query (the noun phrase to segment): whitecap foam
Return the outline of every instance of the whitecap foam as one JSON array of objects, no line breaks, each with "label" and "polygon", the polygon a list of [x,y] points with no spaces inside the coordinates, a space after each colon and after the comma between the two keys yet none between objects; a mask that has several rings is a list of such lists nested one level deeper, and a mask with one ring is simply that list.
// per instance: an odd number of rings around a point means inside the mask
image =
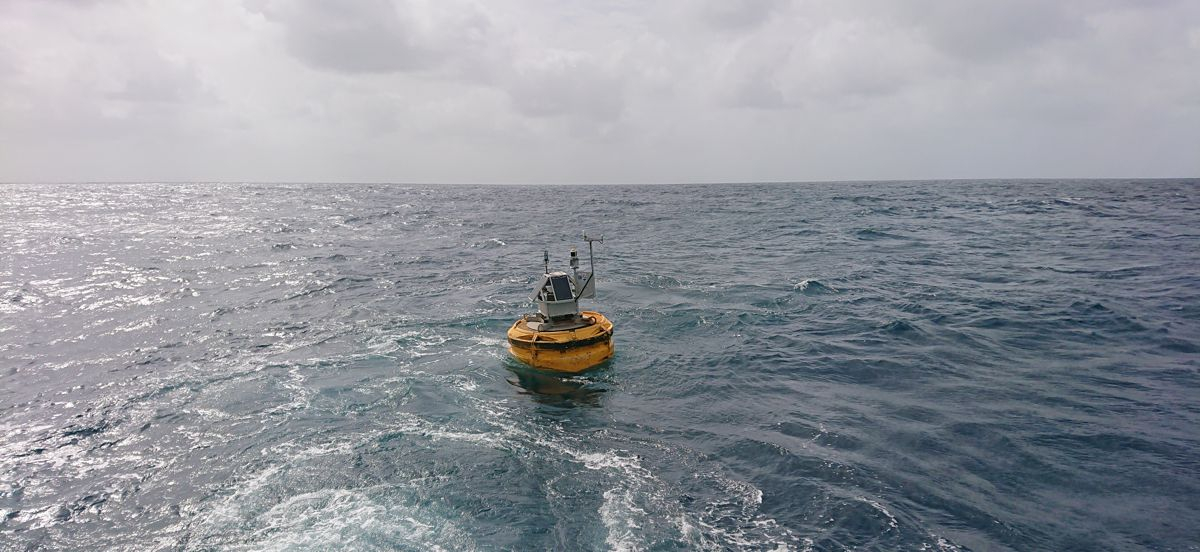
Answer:
[{"label": "whitecap foam", "polygon": [[918,550],[925,551],[952,552],[960,552],[962,549],[958,546],[939,536],[934,536],[935,540],[931,543],[923,543]]},{"label": "whitecap foam", "polygon": [[612,551],[627,552],[645,549],[645,544],[640,537],[642,526],[636,521],[640,518],[646,516],[646,511],[635,504],[632,493],[629,489],[611,489],[603,493],[603,502],[599,509],[599,514],[607,532],[606,543]]},{"label": "whitecap foam", "polygon": [[249,538],[226,547],[231,550],[347,549],[364,545],[371,549],[380,542],[398,543],[424,550],[473,550],[478,547],[469,536],[448,519],[435,517],[418,507],[391,503],[366,490],[324,489],[289,497],[248,521],[255,527]]},{"label": "whitecap foam", "polygon": [[877,501],[864,497],[858,497],[859,500],[872,506],[876,510],[884,515],[888,521],[888,531],[898,528],[898,522],[891,512]]}]

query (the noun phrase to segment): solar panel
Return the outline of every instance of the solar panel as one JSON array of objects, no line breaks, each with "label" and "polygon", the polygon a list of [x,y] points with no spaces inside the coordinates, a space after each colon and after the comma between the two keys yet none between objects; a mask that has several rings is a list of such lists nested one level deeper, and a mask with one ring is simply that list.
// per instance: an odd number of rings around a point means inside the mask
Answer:
[{"label": "solar panel", "polygon": [[573,299],[573,297],[568,278],[565,276],[556,276],[551,278],[551,282],[556,300],[560,301]]}]

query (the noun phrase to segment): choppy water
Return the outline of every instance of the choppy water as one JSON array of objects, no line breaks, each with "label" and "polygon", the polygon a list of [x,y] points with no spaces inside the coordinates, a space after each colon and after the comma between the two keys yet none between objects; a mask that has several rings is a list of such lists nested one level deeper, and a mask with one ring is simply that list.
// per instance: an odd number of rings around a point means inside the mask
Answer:
[{"label": "choppy water", "polygon": [[[293,185],[7,185],[0,195],[0,549],[102,549],[720,550],[1198,550],[1200,541],[1200,199],[1196,181],[1049,181],[564,188]],[[596,372],[568,379],[534,372],[507,359],[503,337],[540,269],[544,245],[560,267],[582,230],[607,236],[597,250],[600,299],[590,304],[616,322],[617,356]]]}]

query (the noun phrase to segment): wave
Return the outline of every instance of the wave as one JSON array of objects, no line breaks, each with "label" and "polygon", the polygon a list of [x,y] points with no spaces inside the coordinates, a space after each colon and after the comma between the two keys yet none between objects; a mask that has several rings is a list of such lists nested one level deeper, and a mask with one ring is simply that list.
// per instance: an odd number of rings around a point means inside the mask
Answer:
[{"label": "wave", "polygon": [[817,280],[806,279],[794,284],[793,289],[807,296],[815,296],[839,293],[838,289],[823,283]]},{"label": "wave", "polygon": [[644,287],[656,289],[668,289],[679,288],[684,285],[680,280],[670,276],[655,274],[646,274],[637,278],[636,282],[640,285]]},{"label": "wave", "polygon": [[854,231],[853,234],[858,240],[908,240],[912,238],[871,228],[866,228]]},{"label": "wave", "polygon": [[472,243],[471,247],[475,248],[490,249],[494,249],[499,247],[503,247],[508,245],[507,243],[497,238],[491,238],[481,242]]}]

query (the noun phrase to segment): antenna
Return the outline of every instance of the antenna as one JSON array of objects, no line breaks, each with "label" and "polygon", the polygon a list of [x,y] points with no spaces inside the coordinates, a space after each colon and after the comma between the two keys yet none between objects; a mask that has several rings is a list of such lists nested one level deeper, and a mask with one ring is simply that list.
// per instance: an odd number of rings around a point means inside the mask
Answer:
[{"label": "antenna", "polygon": [[544,269],[546,274],[550,273],[549,272],[548,265],[549,260],[548,255],[548,250],[544,250],[544,256],[543,254],[544,260]]},{"label": "antenna", "polygon": [[[587,294],[590,284],[591,286],[595,276],[593,246],[593,242],[598,241],[603,242],[603,236],[596,238],[589,237],[584,232],[583,239],[588,242],[589,250],[589,259],[590,271],[585,282],[579,287],[575,299],[577,304],[580,297],[586,296],[594,299],[594,286],[590,295]],[[574,257],[574,250],[572,250],[572,258],[573,266],[578,265]]]},{"label": "antenna", "polygon": [[594,273],[594,265],[593,244],[594,240],[603,243],[603,236],[596,238],[589,238],[585,232],[583,235],[583,240],[587,242],[589,246],[589,257],[590,269],[593,275]]}]

